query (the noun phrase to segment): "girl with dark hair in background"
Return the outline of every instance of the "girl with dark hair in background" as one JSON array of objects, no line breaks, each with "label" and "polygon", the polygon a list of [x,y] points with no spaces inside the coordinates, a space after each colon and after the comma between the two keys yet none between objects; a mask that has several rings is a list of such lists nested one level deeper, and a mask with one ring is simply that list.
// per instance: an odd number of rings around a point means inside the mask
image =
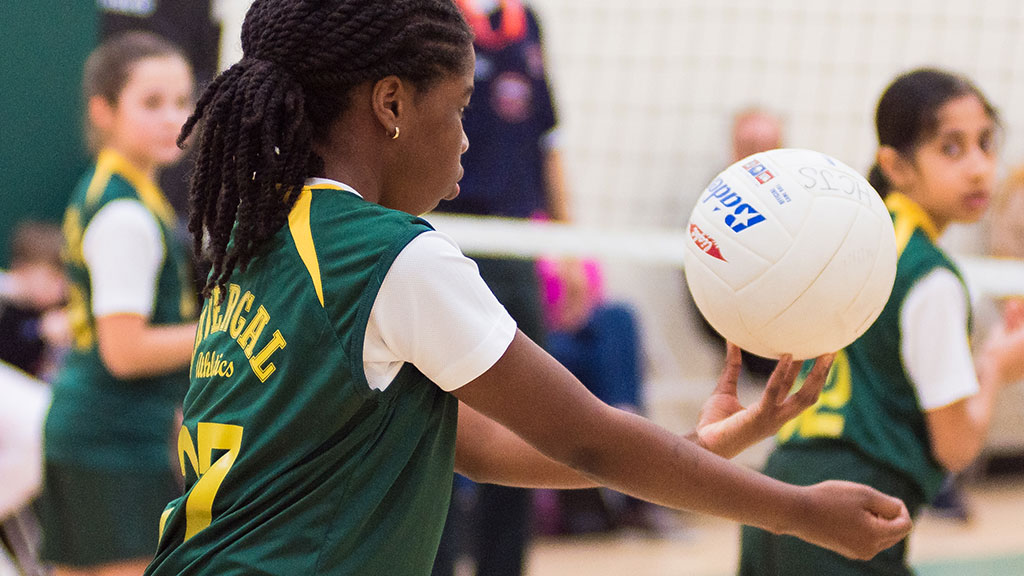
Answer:
[{"label": "girl with dark hair in background", "polygon": [[[953,222],[975,222],[984,214],[995,184],[999,128],[997,113],[981,92],[965,78],[941,70],[920,69],[898,76],[882,95],[875,116],[880,150],[869,180],[884,198],[894,221],[899,255],[896,283],[881,316],[864,335],[836,355],[826,387],[815,405],[779,430],[777,447],[766,463],[766,475],[803,486],[829,479],[863,482],[904,501],[913,516],[937,494],[946,473],[967,467],[981,449],[999,388],[1024,375],[1024,310],[1009,311],[1003,326],[987,335],[974,360],[969,342],[970,304],[963,279],[954,262],[935,244],[943,230]],[[743,529],[740,575],[878,575],[909,574],[906,539],[869,561],[848,559],[826,549],[751,527]]]}]

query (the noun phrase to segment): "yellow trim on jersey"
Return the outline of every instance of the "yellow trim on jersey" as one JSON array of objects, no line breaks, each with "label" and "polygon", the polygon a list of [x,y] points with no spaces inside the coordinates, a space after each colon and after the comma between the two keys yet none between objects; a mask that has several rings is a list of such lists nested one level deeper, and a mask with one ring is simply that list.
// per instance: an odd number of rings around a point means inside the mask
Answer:
[{"label": "yellow trim on jersey", "polygon": [[162,512],[159,522],[158,531],[158,545],[162,538],[166,526],[166,522],[171,513],[173,513],[175,509],[174,507],[169,507]]},{"label": "yellow trim on jersey", "polygon": [[[290,212],[288,220],[289,228],[298,252],[312,279],[320,304],[324,307],[324,300],[322,283],[319,264],[312,236],[310,218],[312,191],[310,187],[304,187]],[[334,187],[324,186],[325,187],[335,189]]]},{"label": "yellow trim on jersey", "polygon": [[125,178],[134,188],[140,200],[146,208],[161,220],[167,228],[174,230],[177,225],[177,219],[173,209],[155,182],[148,176],[133,165],[121,154],[108,148],[103,150],[97,155],[96,169],[87,191],[86,201],[87,205],[98,201],[113,174],[118,174]]},{"label": "yellow trim on jersey", "polygon": [[922,229],[933,243],[937,241],[940,235],[939,229],[927,213],[915,201],[900,193],[891,193],[885,198],[885,203],[889,211],[895,214],[894,223],[898,252],[901,255],[917,227]]}]

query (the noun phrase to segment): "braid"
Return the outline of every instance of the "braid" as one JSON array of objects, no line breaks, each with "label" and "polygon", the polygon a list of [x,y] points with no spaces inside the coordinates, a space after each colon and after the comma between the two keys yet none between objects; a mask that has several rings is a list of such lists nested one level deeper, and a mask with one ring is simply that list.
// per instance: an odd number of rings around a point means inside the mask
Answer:
[{"label": "braid", "polygon": [[248,11],[242,29],[243,59],[216,78],[202,95],[179,136],[179,146],[199,127],[197,164],[191,182],[189,227],[195,252],[210,259],[213,267],[203,293],[208,296],[215,287],[224,287],[236,266],[244,271],[261,248],[285,223],[307,177],[323,174],[323,160],[314,152],[313,143],[324,137],[333,121],[344,111],[350,92],[356,85],[395,74],[423,86],[458,67],[472,41],[472,34],[452,0],[333,0],[256,0]]}]

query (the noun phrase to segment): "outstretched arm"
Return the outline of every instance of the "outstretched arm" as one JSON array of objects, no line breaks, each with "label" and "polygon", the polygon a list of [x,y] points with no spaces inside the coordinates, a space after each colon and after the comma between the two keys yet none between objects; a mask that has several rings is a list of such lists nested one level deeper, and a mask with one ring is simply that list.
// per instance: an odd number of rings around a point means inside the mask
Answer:
[{"label": "outstretched arm", "polygon": [[454,392],[459,399],[483,415],[498,422],[550,458],[567,465],[593,481],[661,505],[712,514],[779,533],[791,534],[855,558],[868,558],[901,540],[910,531],[910,518],[902,503],[864,486],[831,481],[811,487],[795,487],[732,464],[684,438],[671,433],[638,416],[608,406],[596,399],[561,365],[519,332],[502,358],[483,375]]},{"label": "outstretched arm", "polygon": [[572,468],[548,457],[503,426],[481,414],[460,401],[456,447],[456,471],[476,482],[528,488],[553,488],[566,489],[595,487],[600,485]]},{"label": "outstretched arm", "polygon": [[[780,427],[816,401],[831,363],[831,356],[819,360],[799,392],[788,395],[800,365],[784,358],[773,373],[759,401],[749,407],[742,407],[736,392],[741,363],[740,349],[730,343],[727,349],[726,364],[711,397],[704,404],[695,430],[683,437],[721,456],[731,458],[753,444],[776,433]],[[456,454],[457,471],[476,481],[523,487],[568,488],[585,488],[599,485],[573,469],[546,456],[511,431],[462,403],[460,407]]]}]

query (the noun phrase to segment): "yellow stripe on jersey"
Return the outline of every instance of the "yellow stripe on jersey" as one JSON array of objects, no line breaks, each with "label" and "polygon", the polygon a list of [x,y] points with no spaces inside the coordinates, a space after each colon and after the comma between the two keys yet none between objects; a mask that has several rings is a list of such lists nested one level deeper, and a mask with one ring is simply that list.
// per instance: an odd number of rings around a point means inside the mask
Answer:
[{"label": "yellow stripe on jersey", "polygon": [[289,228],[298,252],[311,277],[320,303],[324,307],[324,300],[322,283],[319,264],[312,236],[310,216],[312,193],[311,188],[305,187],[291,209],[288,220]]},{"label": "yellow stripe on jersey", "polygon": [[161,220],[166,227],[173,230],[177,225],[177,219],[173,209],[155,182],[148,176],[138,169],[119,153],[109,148],[103,150],[98,154],[95,173],[88,189],[86,201],[88,205],[98,201],[110,178],[114,174],[118,174],[125,178],[134,188],[140,200],[146,208]]},{"label": "yellow stripe on jersey", "polygon": [[898,251],[901,256],[916,228],[921,228],[928,236],[933,243],[937,241],[940,234],[938,228],[927,213],[915,202],[908,197],[900,193],[891,193],[885,198],[885,203],[889,211],[894,214],[894,225]]}]

